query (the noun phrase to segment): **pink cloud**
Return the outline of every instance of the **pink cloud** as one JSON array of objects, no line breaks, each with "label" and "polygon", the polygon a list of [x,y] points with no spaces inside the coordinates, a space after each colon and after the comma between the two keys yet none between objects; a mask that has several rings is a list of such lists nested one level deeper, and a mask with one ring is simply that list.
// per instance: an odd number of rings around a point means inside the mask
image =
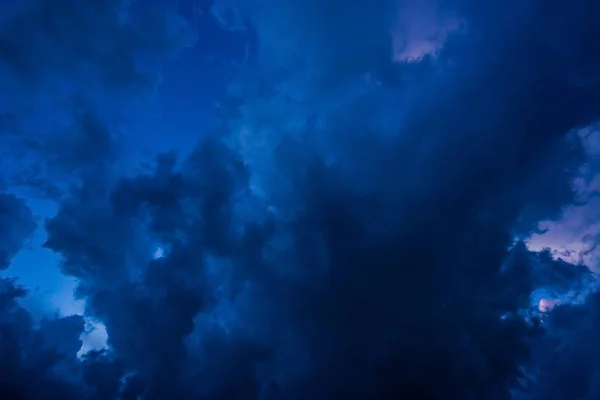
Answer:
[{"label": "pink cloud", "polygon": [[542,221],[539,226],[545,232],[541,234],[535,234],[529,240],[528,247],[533,250],[540,250],[544,248],[550,248],[555,258],[560,258],[573,263],[583,263],[595,271],[600,272],[600,247],[598,243],[600,236],[600,189],[600,174],[598,170],[600,158],[600,132],[594,127],[589,127],[578,132],[585,146],[589,162],[581,170],[582,174],[574,183],[574,188],[577,194],[580,204],[571,206],[565,209],[561,219],[557,221]]},{"label": "pink cloud", "polygon": [[428,55],[434,56],[443,46],[448,35],[462,27],[461,20],[455,16],[446,15],[442,13],[436,1],[428,0],[403,2],[399,4],[397,16],[393,22],[391,31],[393,46],[392,59],[397,62],[406,62],[417,61]]},{"label": "pink cloud", "polygon": [[552,299],[541,299],[539,303],[539,310],[542,312],[548,312],[555,306],[562,303],[558,300]]}]

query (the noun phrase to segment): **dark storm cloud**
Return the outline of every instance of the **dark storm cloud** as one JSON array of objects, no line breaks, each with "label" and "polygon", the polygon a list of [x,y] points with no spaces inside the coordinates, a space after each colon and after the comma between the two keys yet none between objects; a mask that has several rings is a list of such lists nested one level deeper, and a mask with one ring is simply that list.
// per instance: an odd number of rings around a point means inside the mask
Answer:
[{"label": "dark storm cloud", "polygon": [[[194,34],[179,16],[174,5],[155,3],[151,5],[125,1],[58,2],[42,0],[3,4],[0,31],[1,109],[0,144],[3,149],[1,167],[8,183],[37,190],[34,194],[56,199],[64,195],[67,201],[76,194],[80,202],[86,197],[102,211],[102,190],[111,180],[122,145],[115,128],[129,111],[133,102],[150,96],[158,81],[161,61],[194,42]],[[82,317],[47,319],[37,324],[17,302],[26,294],[14,282],[5,280],[1,289],[5,304],[2,310],[2,334],[0,340],[3,357],[0,390],[2,398],[38,399],[43,398],[112,398],[119,390],[125,372],[117,358],[100,352],[88,354],[81,363],[75,357],[81,346],[80,336],[84,330]],[[70,260],[65,260],[64,268],[67,273],[77,268],[96,268],[83,277],[95,275],[95,285],[102,285],[102,277],[97,277],[103,266],[122,266],[117,244],[127,246],[125,221],[98,223],[89,218],[90,224],[73,233],[69,242]],[[4,192],[0,196],[0,268],[5,269],[35,228],[33,214],[23,200]],[[111,236],[116,250],[107,255],[98,250]],[[61,213],[82,215],[81,211],[69,210],[65,201]],[[105,271],[105,281],[112,282],[118,274]],[[68,228],[57,226],[55,230],[69,233]],[[102,234],[98,228],[109,229]]]},{"label": "dark storm cloud", "polygon": [[[100,318],[106,325],[112,347],[128,368],[138,373],[131,384],[141,385],[140,390],[155,399],[173,395],[187,397],[206,389],[193,387],[205,378],[193,376],[205,365],[206,360],[196,367],[187,360],[185,338],[194,331],[194,319],[205,306],[216,307],[207,282],[205,256],[209,253],[218,257],[233,257],[241,267],[253,261],[262,241],[261,229],[247,226],[248,231],[240,237],[234,233],[236,224],[233,201],[236,194],[244,190],[247,174],[237,156],[218,141],[211,141],[198,149],[180,170],[174,169],[172,156],[159,157],[155,172],[120,181],[108,199],[95,192],[88,200],[100,205],[95,211],[78,203],[69,203],[47,225],[49,237],[46,246],[63,255],[65,272],[80,279],[80,293],[86,296],[89,312]],[[167,258],[150,260],[151,247],[147,246],[147,240],[162,244],[168,253]],[[135,255],[134,242],[146,244],[146,257]],[[117,236],[121,231],[131,234]],[[84,200],[80,195],[74,201]],[[243,351],[253,353],[244,346]],[[82,236],[87,231],[91,236]]]},{"label": "dark storm cloud", "polygon": [[[530,293],[541,287],[563,293],[582,288],[591,278],[587,268],[552,260],[548,253],[532,253],[513,238],[534,229],[539,219],[556,217],[573,198],[571,184],[585,155],[570,131],[596,121],[600,112],[600,88],[594,82],[594,59],[585,55],[600,36],[591,14],[596,6],[592,1],[483,3],[452,1],[431,11],[464,20],[464,30],[450,35],[440,53],[415,63],[394,63],[390,30],[399,7],[392,3],[355,1],[340,9],[337,2],[247,2],[239,12],[249,14],[262,48],[250,62],[236,90],[236,118],[208,135],[182,163],[173,155],[160,156],[151,170],[119,179],[101,174],[87,174],[81,185],[64,196],[58,214],[47,222],[47,247],[61,255],[63,273],[79,279],[78,295],[87,300],[87,313],[105,323],[111,350],[90,354],[80,363],[72,361],[80,320],[44,322],[39,329],[23,324],[28,335],[39,332],[55,350],[71,357],[48,358],[48,369],[31,369],[32,379],[76,398],[132,398],[280,399],[413,398],[508,399],[522,382],[530,395],[545,391],[540,378],[558,376],[567,362],[546,358],[560,329],[584,332],[595,314],[584,306],[562,306],[543,324],[531,307]],[[14,284],[6,290],[13,316],[23,312],[14,303]],[[109,160],[111,152],[94,136],[89,139]],[[16,355],[30,344],[15,341],[10,347]],[[164,257],[152,259],[155,246],[164,250]],[[74,168],[81,159],[66,153]],[[256,82],[265,82],[270,90],[257,90]],[[22,326],[11,320],[6,329]]]},{"label": "dark storm cloud", "polygon": [[535,357],[536,377],[532,390],[523,398],[528,400],[533,399],[595,399],[600,394],[598,384],[598,376],[600,355],[597,342],[598,320],[598,293],[594,293],[584,304],[565,305],[559,305],[553,308],[546,321],[548,332],[544,340],[539,342],[536,347]]},{"label": "dark storm cloud", "polygon": [[[43,86],[54,83],[48,78],[88,79],[86,83],[116,90],[124,94],[131,94],[132,88],[136,94],[140,87],[149,86],[153,83],[138,67],[139,57],[163,55],[179,48],[183,39],[189,41],[191,33],[182,22],[177,26],[178,15],[168,7],[154,6],[139,8],[133,14],[126,1],[118,0],[78,2],[69,0],[58,3],[45,0],[24,2],[11,14],[0,30],[0,54],[4,65],[25,86]],[[61,82],[67,85],[81,83],[72,81]]]},{"label": "dark storm cloud", "polygon": [[0,281],[0,351],[2,358],[0,369],[0,394],[3,398],[26,399],[36,399],[53,398],[76,399],[81,398],[83,393],[78,385],[70,383],[61,376],[61,368],[68,369],[72,364],[78,348],[79,335],[83,329],[83,319],[79,317],[71,317],[42,324],[41,329],[37,329],[31,316],[18,304],[18,300],[26,295],[26,291],[11,280],[2,277]]},{"label": "dark storm cloud", "polygon": [[5,269],[9,267],[11,260],[21,249],[25,242],[35,229],[37,225],[32,212],[24,200],[10,193],[7,193],[0,190],[0,269]]},{"label": "dark storm cloud", "polygon": [[3,92],[0,103],[6,117],[0,133],[0,144],[13,148],[11,154],[2,159],[3,169],[16,184],[37,189],[43,194],[55,197],[65,189],[57,185],[101,165],[115,155],[120,143],[115,140],[118,126],[125,121],[133,106],[152,95],[159,81],[161,63],[164,58],[178,53],[181,49],[194,43],[195,36],[193,31],[176,11],[175,5],[138,3],[118,0],[78,2],[70,1],[59,2],[41,0],[22,2],[5,11],[0,28],[0,67],[3,71],[1,81]]}]

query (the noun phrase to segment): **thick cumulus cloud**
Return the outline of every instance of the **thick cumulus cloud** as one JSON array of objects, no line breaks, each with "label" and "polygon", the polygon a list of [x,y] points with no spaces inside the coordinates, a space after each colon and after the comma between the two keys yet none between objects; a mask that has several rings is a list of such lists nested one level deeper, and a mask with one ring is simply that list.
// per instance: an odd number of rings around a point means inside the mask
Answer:
[{"label": "thick cumulus cloud", "polygon": [[[74,399],[79,398],[77,388],[65,380],[58,377],[59,370],[63,368],[69,368],[69,364],[73,362],[77,349],[74,353],[70,347],[76,345],[83,326],[83,321],[82,317],[57,320],[42,325],[42,329],[36,329],[30,315],[18,305],[17,300],[27,294],[25,290],[16,285],[14,281],[3,278],[0,284],[1,288],[0,305],[2,313],[0,328],[1,335],[0,348],[2,355],[0,394],[6,398],[52,398],[58,396],[57,398]],[[44,340],[46,332],[61,335]]]},{"label": "thick cumulus cloud", "polygon": [[9,267],[11,260],[18,252],[25,243],[27,239],[33,232],[36,227],[36,223],[32,212],[23,199],[16,196],[10,193],[0,191],[0,230],[2,237],[0,244],[0,269],[5,269]]},{"label": "thick cumulus cloud", "polygon": [[35,191],[45,197],[59,197],[75,177],[94,172],[108,160],[114,162],[118,147],[120,128],[135,105],[152,95],[160,78],[160,66],[163,59],[194,43],[194,33],[177,11],[176,6],[166,3],[143,4],[118,0],[82,2],[70,1],[60,2],[37,0],[3,5],[3,15],[0,30],[0,64],[2,92],[0,103],[4,122],[0,127],[0,143],[12,149],[2,160],[2,167],[9,181]]},{"label": "thick cumulus cloud", "polygon": [[[87,172],[89,158],[107,167],[88,172],[61,198],[59,212],[46,222],[47,247],[62,256],[61,271],[78,280],[77,295],[86,300],[86,314],[105,323],[109,348],[75,359],[84,322],[80,319],[47,320],[36,327],[16,301],[25,293],[12,281],[3,281],[2,351],[7,354],[1,391],[21,398],[182,399],[441,399],[574,398],[595,395],[597,356],[578,347],[589,341],[597,318],[595,294],[583,305],[558,305],[547,317],[531,308],[531,293],[542,288],[558,296],[590,290],[594,278],[587,267],[553,259],[549,251],[530,252],[522,241],[543,220],[554,219],[576,198],[572,184],[586,158],[578,136],[571,133],[598,120],[600,95],[594,48],[600,39],[595,2],[428,2],[413,7],[387,2],[350,1],[342,8],[336,1],[226,1],[218,7],[220,20],[227,27],[229,11],[256,36],[258,50],[249,57],[222,108],[219,123],[184,161],[171,154],[161,155],[150,169],[118,178],[109,172],[114,141],[88,113],[79,119],[90,136],[69,140],[73,150],[47,153]],[[421,56],[398,57],[397,35],[409,34],[412,9],[448,23],[421,30],[418,40],[436,40]],[[5,227],[10,259],[26,234],[14,212]],[[155,42],[153,30],[133,49],[119,43],[116,58]],[[79,36],[95,38],[103,18],[98,19]],[[32,64],[20,73],[33,82],[41,73]],[[20,57],[7,58],[10,69],[29,64]],[[99,72],[114,72],[113,58]],[[126,22],[110,19],[107,30]],[[100,41],[94,50],[113,48]],[[577,393],[552,387],[564,384]]]},{"label": "thick cumulus cloud", "polygon": [[538,346],[536,353],[537,378],[534,391],[523,398],[530,399],[554,398],[561,399],[573,398],[580,399],[593,399],[598,397],[600,393],[599,380],[599,351],[595,333],[598,329],[599,302],[598,293],[594,293],[584,304],[560,305],[554,308],[548,319],[548,335]]},{"label": "thick cumulus cloud", "polygon": [[[139,57],[161,56],[177,50],[183,42],[190,40],[190,32],[173,7],[155,4],[149,7],[139,8],[120,0],[92,1],[85,4],[73,0],[59,3],[41,0],[32,2],[22,2],[7,14],[1,32],[2,65],[11,76],[25,86],[54,86],[58,83],[77,84],[80,78],[88,79],[87,84],[108,87],[130,94],[132,87],[137,94],[138,87],[148,86],[152,83],[140,68]],[[64,82],[51,81],[51,77],[76,80]]]}]

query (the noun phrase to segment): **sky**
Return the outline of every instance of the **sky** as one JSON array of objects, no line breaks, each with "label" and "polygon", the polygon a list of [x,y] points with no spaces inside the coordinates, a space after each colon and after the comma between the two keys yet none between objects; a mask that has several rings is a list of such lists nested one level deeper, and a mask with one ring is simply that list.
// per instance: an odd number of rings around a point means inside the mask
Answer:
[{"label": "sky", "polygon": [[148,400],[179,399],[236,400],[440,399],[592,400],[600,398],[600,291],[598,287],[600,222],[600,27],[596,22],[600,4],[591,0],[487,0],[220,0],[13,0],[0,3],[0,399]]}]

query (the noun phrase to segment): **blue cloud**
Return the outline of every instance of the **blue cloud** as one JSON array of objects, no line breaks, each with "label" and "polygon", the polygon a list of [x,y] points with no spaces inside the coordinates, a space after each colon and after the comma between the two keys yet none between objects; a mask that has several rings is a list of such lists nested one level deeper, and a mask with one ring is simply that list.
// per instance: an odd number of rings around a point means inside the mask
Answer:
[{"label": "blue cloud", "polygon": [[[16,281],[4,278],[0,293],[3,364],[0,393],[10,398],[161,399],[273,399],[420,398],[425,399],[594,398],[597,366],[592,337],[597,305],[594,273],[586,266],[553,259],[549,251],[531,252],[522,240],[543,220],[553,219],[576,200],[573,183],[587,157],[576,131],[598,120],[600,96],[594,52],[600,33],[592,16],[598,7],[594,2],[426,2],[410,3],[351,1],[343,7],[332,1],[224,1],[199,7],[217,17],[216,26],[245,33],[248,46],[216,114],[213,127],[202,132],[195,149],[161,153],[149,165],[133,168],[117,128],[138,98],[147,98],[156,86],[156,62],[190,44],[187,26],[172,7],[159,2],[129,7],[117,1],[84,6],[68,1],[59,6],[42,0],[15,11],[0,30],[0,61],[31,103],[39,92],[63,111],[27,114],[17,101],[7,101],[6,123],[0,124],[3,143],[28,157],[7,162],[10,185],[0,199],[0,267],[6,268],[37,225],[25,201],[10,193],[26,184],[52,196],[59,210],[44,222],[47,248],[61,257],[60,272],[77,280],[76,297],[85,301],[85,316],[105,324],[108,347],[78,356],[85,325],[84,317],[44,318],[39,324],[19,302],[27,293]],[[584,304],[557,304],[550,312],[541,312],[531,298],[542,290],[564,300],[574,293],[591,293]],[[45,119],[67,128],[39,130]]]},{"label": "blue cloud", "polygon": [[33,232],[37,225],[32,212],[23,199],[9,193],[0,193],[0,229],[3,238],[0,245],[0,269],[5,269],[9,267],[11,260],[18,252],[24,244],[26,240]]}]

